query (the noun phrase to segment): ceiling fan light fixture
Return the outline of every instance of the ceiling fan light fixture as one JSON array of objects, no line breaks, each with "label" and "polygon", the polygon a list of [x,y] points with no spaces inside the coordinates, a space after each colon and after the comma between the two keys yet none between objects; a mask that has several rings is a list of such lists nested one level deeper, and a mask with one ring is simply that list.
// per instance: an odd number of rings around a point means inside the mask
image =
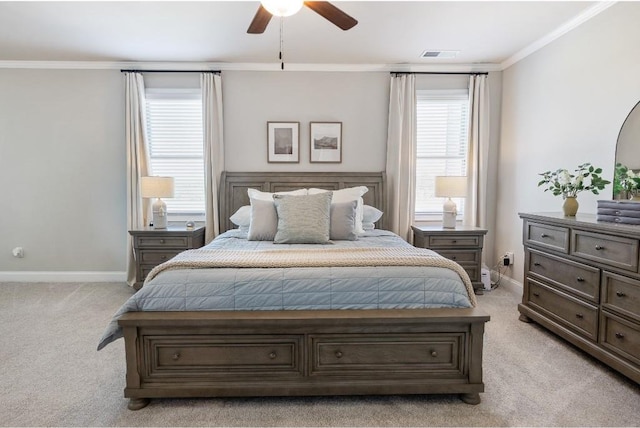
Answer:
[{"label": "ceiling fan light fixture", "polygon": [[303,0],[262,0],[261,3],[264,8],[270,13],[275,16],[285,17],[290,16],[298,12],[302,8],[303,4]]}]

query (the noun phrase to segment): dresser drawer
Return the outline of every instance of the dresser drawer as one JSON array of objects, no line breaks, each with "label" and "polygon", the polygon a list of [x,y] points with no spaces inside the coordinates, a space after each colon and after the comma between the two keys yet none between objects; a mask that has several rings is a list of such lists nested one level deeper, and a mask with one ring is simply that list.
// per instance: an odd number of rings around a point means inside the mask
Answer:
[{"label": "dresser drawer", "polygon": [[429,236],[428,242],[429,248],[435,249],[438,248],[455,248],[482,247],[482,236],[474,235],[461,235],[449,236],[439,236],[435,235]]},{"label": "dresser drawer", "polygon": [[138,260],[139,263],[158,264],[162,263],[172,258],[178,254],[182,252],[182,250],[165,251],[159,250],[144,250],[139,252],[140,260]]},{"label": "dresser drawer", "polygon": [[546,249],[551,249],[565,253],[569,253],[569,229],[565,227],[548,225],[544,224],[527,221],[524,222],[524,244],[538,247]]},{"label": "dresser drawer", "polygon": [[604,271],[603,276],[602,299],[602,306],[608,309],[616,311],[640,321],[640,281],[630,278]]},{"label": "dresser drawer", "polygon": [[264,336],[248,335],[244,336],[222,335],[198,335],[194,336],[144,336],[144,346],[148,348],[151,359],[146,376],[150,378],[161,378],[175,376],[190,376],[202,378],[209,377],[241,376],[245,374],[249,377],[267,377],[271,375],[281,376],[288,372],[295,376],[302,376],[302,335],[286,336]]},{"label": "dresser drawer", "polygon": [[531,279],[526,279],[528,286],[528,306],[535,308],[547,316],[556,320],[591,339],[597,342],[598,324],[598,311],[597,307],[593,306],[560,291]]},{"label": "dresser drawer", "polygon": [[395,377],[405,371],[410,378],[412,373],[449,373],[462,376],[464,371],[463,366],[462,344],[467,334],[460,333],[424,334],[400,334],[371,336],[359,335],[310,335],[311,347],[311,375],[343,375],[346,371],[351,376],[358,373],[364,376],[387,375],[392,371]]},{"label": "dresser drawer", "polygon": [[605,347],[623,357],[631,361],[635,364],[640,364],[640,325],[608,313],[607,311],[603,311],[601,315],[601,344]]},{"label": "dresser drawer", "polygon": [[189,238],[186,236],[167,236],[163,237],[153,236],[137,236],[135,240],[136,248],[160,248],[164,247],[173,248],[181,248],[186,249],[189,245]]},{"label": "dresser drawer", "polygon": [[598,304],[600,296],[600,270],[596,268],[550,255],[544,254],[534,251],[527,251],[526,254],[528,258],[529,266],[529,274],[537,278],[546,280],[556,286]]},{"label": "dresser drawer", "polygon": [[609,235],[578,230],[573,230],[572,237],[572,254],[585,259],[636,272],[638,267],[638,240]]},{"label": "dresser drawer", "polygon": [[461,265],[463,268],[467,273],[469,277],[472,282],[476,282],[481,281],[481,271],[478,265],[476,264],[472,265],[468,265],[463,263]]},{"label": "dresser drawer", "polygon": [[478,250],[438,250],[437,253],[451,260],[455,261],[459,263],[480,263],[482,253]]}]

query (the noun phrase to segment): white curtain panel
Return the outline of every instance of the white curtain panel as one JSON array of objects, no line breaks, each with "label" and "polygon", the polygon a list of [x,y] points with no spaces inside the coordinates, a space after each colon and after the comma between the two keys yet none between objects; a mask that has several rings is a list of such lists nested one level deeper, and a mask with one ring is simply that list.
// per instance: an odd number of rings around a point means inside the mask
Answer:
[{"label": "white curtain panel", "polygon": [[205,243],[208,243],[219,234],[219,224],[218,193],[220,176],[224,168],[223,118],[222,89],[221,75],[212,73],[201,73],[201,81],[203,112],[204,148],[205,166],[205,224],[206,228],[205,235]]},{"label": "white curtain panel", "polygon": [[[147,147],[145,108],[145,90],[142,74],[138,73],[126,72],[125,77],[125,123],[127,158],[127,224],[128,230],[144,228],[147,224],[150,212],[150,204],[148,199],[143,199],[141,195],[141,177],[149,175],[149,157]],[[133,248],[133,238],[127,233],[127,246],[128,250],[127,267],[127,281],[129,285],[133,285],[136,279],[135,258]]]},{"label": "white curtain panel", "polygon": [[415,75],[411,74],[391,75],[387,148],[386,179],[388,198],[386,210],[388,228],[409,242],[412,242],[411,224],[414,216],[415,204],[416,130],[416,111]]},{"label": "white curtain panel", "polygon": [[489,95],[487,79],[487,75],[471,75],[469,84],[470,114],[469,144],[467,165],[468,189],[468,195],[465,206],[464,225],[487,228],[487,191],[489,148]]}]

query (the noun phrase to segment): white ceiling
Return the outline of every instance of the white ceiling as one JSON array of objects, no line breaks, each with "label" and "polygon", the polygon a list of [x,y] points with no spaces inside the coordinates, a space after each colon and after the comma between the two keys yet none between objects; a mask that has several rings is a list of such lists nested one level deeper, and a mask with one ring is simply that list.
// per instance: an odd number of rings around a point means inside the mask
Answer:
[{"label": "white ceiling", "polygon": [[[426,66],[436,64],[505,64],[516,59],[551,37],[573,27],[603,7],[603,3],[570,1],[335,1],[335,5],[359,21],[358,26],[344,32],[306,7],[295,15],[284,19],[284,62],[302,64],[369,64]],[[0,1],[0,63],[13,64],[17,61],[136,62],[194,62],[247,64],[278,63],[279,39],[279,18],[273,18],[264,34],[256,35],[245,33],[258,7],[258,1],[134,2],[117,1],[111,2],[78,1],[68,2]],[[421,59],[420,55],[425,49],[461,51],[456,59]]]}]

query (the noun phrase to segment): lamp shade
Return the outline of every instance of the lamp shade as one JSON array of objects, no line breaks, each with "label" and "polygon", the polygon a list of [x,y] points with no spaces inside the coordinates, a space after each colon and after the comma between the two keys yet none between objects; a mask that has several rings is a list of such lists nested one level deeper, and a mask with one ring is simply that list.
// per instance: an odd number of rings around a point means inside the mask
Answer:
[{"label": "lamp shade", "polygon": [[141,177],[141,192],[143,198],[170,198],[174,196],[174,177],[147,176],[145,177]]},{"label": "lamp shade", "polygon": [[275,16],[279,16],[283,17],[290,16],[298,12],[302,8],[303,4],[303,0],[262,0],[261,3],[264,8],[270,13]]},{"label": "lamp shade", "polygon": [[467,176],[435,176],[435,197],[467,197]]}]

